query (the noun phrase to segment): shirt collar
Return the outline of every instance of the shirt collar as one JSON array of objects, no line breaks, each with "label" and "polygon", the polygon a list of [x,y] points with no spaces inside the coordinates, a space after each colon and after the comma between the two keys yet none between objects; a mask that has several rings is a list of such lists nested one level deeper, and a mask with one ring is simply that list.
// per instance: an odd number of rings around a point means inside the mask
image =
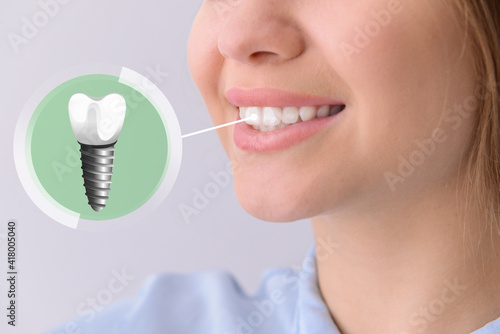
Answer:
[{"label": "shirt collar", "polygon": [[321,294],[318,281],[316,257],[316,248],[313,244],[303,262],[301,270],[299,274],[299,287],[297,308],[295,315],[294,334],[341,334],[333,320]]}]

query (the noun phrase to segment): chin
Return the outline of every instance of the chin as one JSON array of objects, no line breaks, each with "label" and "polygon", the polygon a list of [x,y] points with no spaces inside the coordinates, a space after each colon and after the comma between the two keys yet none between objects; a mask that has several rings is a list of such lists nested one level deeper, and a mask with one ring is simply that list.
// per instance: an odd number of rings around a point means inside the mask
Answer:
[{"label": "chin", "polygon": [[234,180],[234,185],[237,198],[240,204],[247,213],[263,221],[280,223],[293,222],[298,220],[310,218],[315,215],[310,212],[311,208],[296,195],[301,192],[297,191],[290,191],[278,185],[270,185],[264,186],[256,182],[238,182],[238,180]]}]

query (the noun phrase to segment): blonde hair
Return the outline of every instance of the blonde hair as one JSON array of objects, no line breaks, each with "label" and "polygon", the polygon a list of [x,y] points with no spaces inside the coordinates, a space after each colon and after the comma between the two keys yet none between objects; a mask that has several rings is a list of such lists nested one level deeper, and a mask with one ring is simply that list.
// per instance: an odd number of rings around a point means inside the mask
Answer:
[{"label": "blonde hair", "polygon": [[500,234],[500,224],[499,220],[500,212],[500,104],[498,84],[500,80],[500,0],[452,0],[465,20],[466,34],[473,48],[476,59],[476,70],[480,91],[479,105],[477,121],[465,167],[467,177],[464,190],[470,202],[478,206],[475,207],[485,214],[486,219],[491,223],[488,227]]}]

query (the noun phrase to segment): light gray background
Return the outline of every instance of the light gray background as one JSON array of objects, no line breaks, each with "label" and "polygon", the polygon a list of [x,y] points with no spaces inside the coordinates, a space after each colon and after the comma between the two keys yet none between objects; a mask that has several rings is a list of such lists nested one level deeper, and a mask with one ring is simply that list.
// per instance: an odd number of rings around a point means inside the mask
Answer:
[{"label": "light gray background", "polygon": [[299,265],[313,241],[308,221],[289,224],[272,224],[259,221],[245,213],[237,202],[232,185],[224,189],[201,214],[185,224],[177,207],[182,203],[191,204],[195,188],[201,189],[211,180],[209,173],[225,170],[227,160],[214,132],[185,139],[181,172],[172,191],[162,207],[132,226],[114,232],[94,233],[74,231],[51,220],[34,205],[20,184],[13,160],[13,134],[20,112],[27,100],[40,85],[56,73],[77,65],[92,63],[109,63],[128,67],[144,75],[148,74],[147,68],[159,67],[170,75],[159,86],[175,108],[183,134],[213,126],[189,75],[186,59],[186,46],[191,25],[202,0],[143,0],[139,1],[123,0],[71,0],[60,9],[28,44],[21,46],[19,52],[14,51],[6,37],[9,32],[20,34],[23,17],[30,18],[42,9],[37,1],[14,1],[0,0],[2,4],[0,12],[0,96],[2,103],[0,111],[0,233],[4,233],[8,219],[17,219],[19,232],[18,326],[14,329],[6,325],[7,288],[5,239],[0,241],[0,333],[40,333],[76,316],[77,306],[106,288],[113,276],[112,270],[124,270],[135,278],[122,293],[113,295],[114,300],[135,295],[145,278],[154,272],[188,272],[213,268],[225,268],[234,273],[249,294],[257,288],[262,271],[270,267]]}]

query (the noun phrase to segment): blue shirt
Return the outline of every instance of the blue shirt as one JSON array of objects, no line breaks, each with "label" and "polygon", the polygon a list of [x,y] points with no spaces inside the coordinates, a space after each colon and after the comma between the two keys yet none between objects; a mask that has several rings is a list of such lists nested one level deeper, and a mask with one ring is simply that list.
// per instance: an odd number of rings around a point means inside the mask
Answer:
[{"label": "blue shirt", "polygon": [[[161,274],[150,277],[144,284],[136,298],[115,303],[95,316],[84,317],[47,334],[166,334],[340,334],[319,291],[315,258],[315,249],[313,245],[303,263],[301,271],[297,272],[290,269],[275,269],[267,271],[256,294],[252,296],[246,294],[231,274],[222,270],[200,272],[189,274]],[[472,334],[500,334],[500,318],[471,333]]]}]

